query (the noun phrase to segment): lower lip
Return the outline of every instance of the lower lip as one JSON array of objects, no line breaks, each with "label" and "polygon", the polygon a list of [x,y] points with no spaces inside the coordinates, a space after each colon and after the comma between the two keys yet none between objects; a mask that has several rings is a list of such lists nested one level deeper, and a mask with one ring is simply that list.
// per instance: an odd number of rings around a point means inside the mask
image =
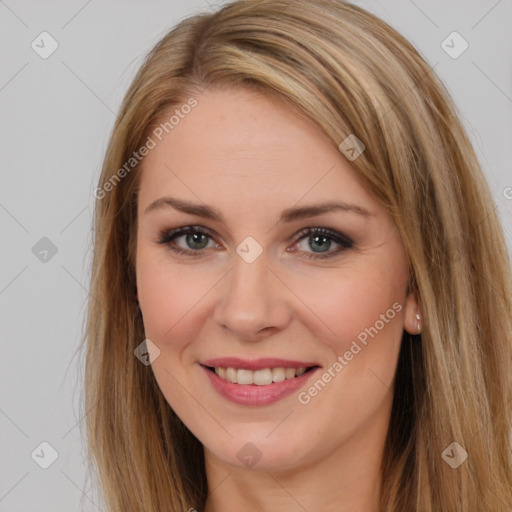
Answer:
[{"label": "lower lip", "polygon": [[303,386],[306,382],[319,368],[315,368],[297,377],[280,382],[267,385],[249,385],[235,384],[227,381],[217,376],[214,372],[203,366],[201,366],[206,373],[214,389],[223,397],[237,404],[255,406],[265,405],[273,403],[293,393]]}]

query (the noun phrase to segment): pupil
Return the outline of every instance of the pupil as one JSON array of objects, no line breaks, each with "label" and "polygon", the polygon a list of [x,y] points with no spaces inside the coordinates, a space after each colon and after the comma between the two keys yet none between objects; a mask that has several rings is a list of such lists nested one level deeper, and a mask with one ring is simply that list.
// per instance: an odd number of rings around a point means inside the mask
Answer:
[{"label": "pupil", "polygon": [[192,234],[188,234],[186,239],[187,243],[191,248],[198,249],[206,247],[206,246],[208,242],[206,235],[201,233],[194,233]]},{"label": "pupil", "polygon": [[320,250],[316,252],[323,252],[327,251],[330,247],[331,243],[330,239],[324,236],[321,236],[317,235],[310,238],[310,244],[309,242],[310,247],[314,250],[315,248],[320,249]]}]

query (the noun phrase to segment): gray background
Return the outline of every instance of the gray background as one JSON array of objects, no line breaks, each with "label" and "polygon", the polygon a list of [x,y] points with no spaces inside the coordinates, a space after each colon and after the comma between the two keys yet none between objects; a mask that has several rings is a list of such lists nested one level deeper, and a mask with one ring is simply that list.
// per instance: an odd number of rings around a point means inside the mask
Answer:
[{"label": "gray background", "polygon": [[[86,481],[80,411],[81,362],[76,353],[82,334],[87,295],[93,195],[108,137],[122,98],[146,52],[178,21],[195,12],[212,9],[215,5],[202,0],[180,1],[30,1],[0,0],[0,46],[2,57],[0,75],[0,120],[1,159],[0,220],[2,228],[2,263],[0,267],[0,305],[2,342],[0,404],[0,512],[35,511],[105,510],[90,482]],[[512,247],[512,138],[512,0],[383,0],[354,2],[382,17],[412,41],[444,81],[455,100],[491,186],[497,208],[504,224],[508,245]],[[448,55],[440,44],[455,30],[469,43],[469,48],[456,59]],[[60,46],[45,60],[31,48],[32,40],[48,49],[50,40],[37,37],[46,30]],[[45,440],[58,452],[58,457],[48,469],[42,469],[31,457],[32,452],[38,463],[51,462],[49,449],[38,445]],[[447,39],[454,52],[461,49],[460,41]],[[58,252],[41,252],[49,247],[48,238]]]}]

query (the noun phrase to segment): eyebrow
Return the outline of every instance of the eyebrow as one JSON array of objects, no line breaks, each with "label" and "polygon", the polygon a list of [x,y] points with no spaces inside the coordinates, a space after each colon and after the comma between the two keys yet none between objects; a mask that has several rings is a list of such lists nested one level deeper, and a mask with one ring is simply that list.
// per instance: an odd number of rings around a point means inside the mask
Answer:
[{"label": "eyebrow", "polygon": [[[375,216],[370,211],[358,205],[341,201],[334,201],[325,203],[285,209],[281,214],[279,222],[291,222],[300,219],[318,216],[325,213],[337,211],[354,213],[367,218]],[[217,210],[209,206],[194,203],[165,196],[154,201],[145,209],[144,214],[166,207],[171,207],[181,212],[217,221],[224,223],[222,216]]]}]

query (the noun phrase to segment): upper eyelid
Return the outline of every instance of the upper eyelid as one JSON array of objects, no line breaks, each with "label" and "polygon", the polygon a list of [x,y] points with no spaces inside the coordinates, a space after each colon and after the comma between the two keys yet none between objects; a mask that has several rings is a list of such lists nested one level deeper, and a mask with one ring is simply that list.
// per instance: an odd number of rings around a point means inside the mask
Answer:
[{"label": "upper eyelid", "polygon": [[[190,232],[196,232],[206,234],[214,239],[217,235],[214,231],[202,226],[196,225],[188,225],[175,228],[161,230],[161,235],[163,236],[172,234],[175,237],[188,234]],[[292,238],[303,237],[313,232],[322,230],[327,232],[326,235],[332,234],[348,240],[350,238],[337,230],[321,226],[311,226],[309,227],[301,228],[300,230],[296,231]]]}]

